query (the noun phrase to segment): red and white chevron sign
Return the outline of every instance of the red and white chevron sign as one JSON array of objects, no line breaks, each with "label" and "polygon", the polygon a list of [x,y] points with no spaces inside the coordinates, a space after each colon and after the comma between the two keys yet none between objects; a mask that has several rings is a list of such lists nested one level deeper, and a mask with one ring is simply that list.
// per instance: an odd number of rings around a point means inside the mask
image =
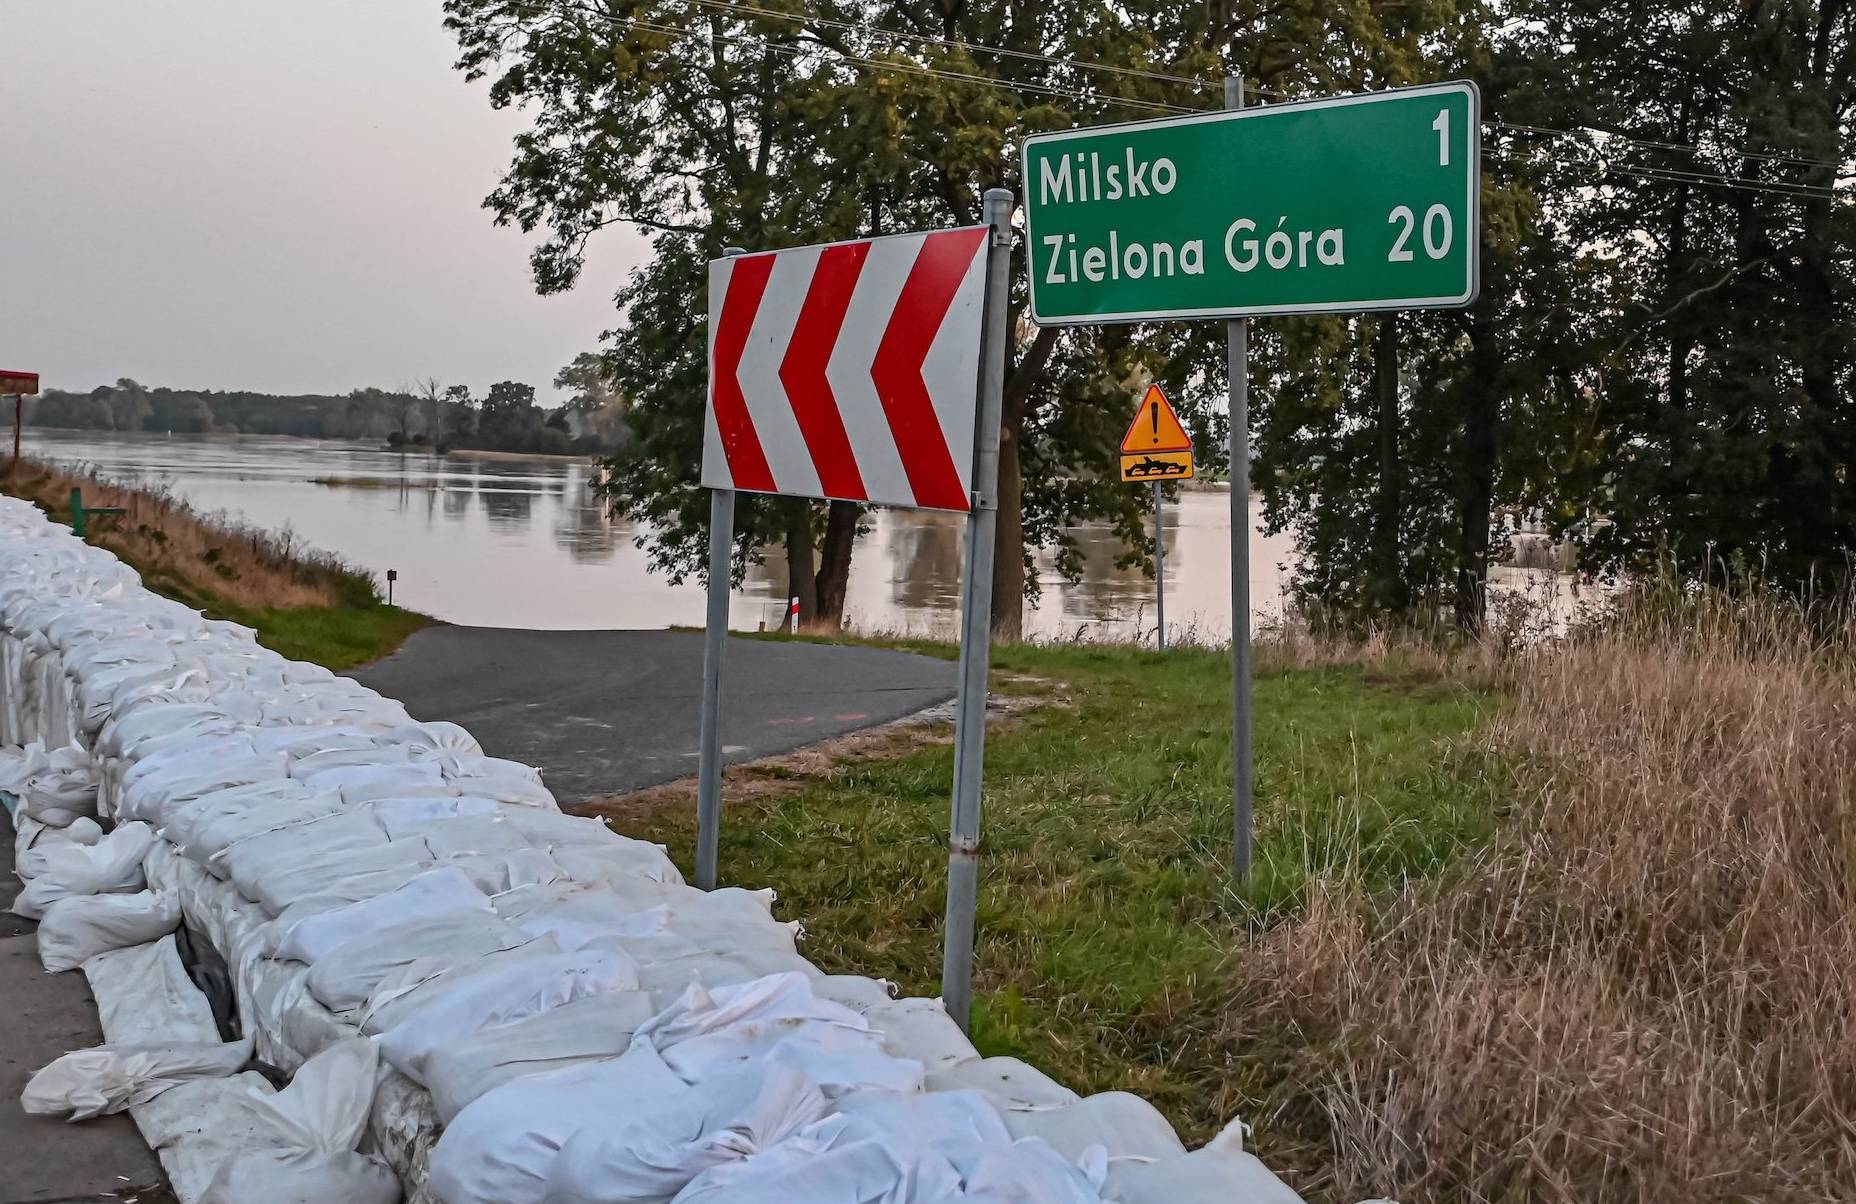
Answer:
[{"label": "red and white chevron sign", "polygon": [[985,276],[986,226],[733,256],[711,262],[709,281],[709,397],[702,478],[706,487],[962,511],[969,509]]}]

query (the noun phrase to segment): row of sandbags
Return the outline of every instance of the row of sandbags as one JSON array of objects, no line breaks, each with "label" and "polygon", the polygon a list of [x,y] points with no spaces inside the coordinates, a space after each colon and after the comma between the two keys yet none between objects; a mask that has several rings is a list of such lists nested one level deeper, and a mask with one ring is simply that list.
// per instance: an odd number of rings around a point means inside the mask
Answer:
[{"label": "row of sandbags", "polygon": [[77,853],[147,839],[138,872],[46,904],[143,894],[178,913],[224,957],[246,1034],[260,1060],[293,1073],[365,1036],[384,1064],[369,1117],[369,1145],[395,1169],[410,1197],[448,1204],[664,1200],[811,1202],[1014,1200],[1077,1204],[1297,1199],[1241,1149],[1240,1128],[1190,1154],[1146,1102],[1118,1092],[1082,1099],[1015,1058],[982,1058],[933,1000],[895,999],[874,979],[823,975],[796,951],[797,925],[774,920],[771,892],[689,889],[662,851],[560,811],[534,769],[488,756],[456,725],[415,723],[396,701],[259,647],[246,628],[211,621],[146,591],[125,566],[7,499],[0,499],[0,734],[45,775],[54,756],[94,792],[47,780],[38,824],[88,838],[87,824],[114,829],[90,843],[40,833],[21,854],[66,861],[52,881],[72,879]]}]

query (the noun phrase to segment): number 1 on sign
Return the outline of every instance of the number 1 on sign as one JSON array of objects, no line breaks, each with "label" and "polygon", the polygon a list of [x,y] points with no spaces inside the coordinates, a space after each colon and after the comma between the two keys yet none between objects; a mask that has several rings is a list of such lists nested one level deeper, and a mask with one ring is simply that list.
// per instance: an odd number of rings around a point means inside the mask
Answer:
[{"label": "number 1 on sign", "polygon": [[1449,114],[1448,109],[1440,109],[1431,127],[1438,132],[1439,140],[1439,166],[1449,166]]}]

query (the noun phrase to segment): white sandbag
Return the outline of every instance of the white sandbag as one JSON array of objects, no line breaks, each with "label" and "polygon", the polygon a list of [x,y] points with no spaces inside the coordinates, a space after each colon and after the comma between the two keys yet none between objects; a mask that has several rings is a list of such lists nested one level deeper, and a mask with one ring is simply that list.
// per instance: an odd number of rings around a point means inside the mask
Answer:
[{"label": "white sandbag", "polygon": [[962,1063],[930,1073],[925,1085],[929,1092],[971,1090],[982,1092],[1000,1111],[1032,1111],[1072,1106],[1081,1100],[1076,1093],[1058,1084],[1042,1072],[1015,1058],[1000,1056]]},{"label": "white sandbag", "polygon": [[263,881],[270,873],[308,860],[324,864],[344,860],[358,850],[386,847],[389,838],[369,810],[363,809],[343,809],[313,820],[256,834],[224,848],[213,860],[221,875],[239,883]]},{"label": "white sandbag", "polygon": [[433,866],[429,860],[418,859],[416,850],[404,847],[358,853],[338,864],[299,867],[287,873],[281,871],[261,883],[240,885],[240,892],[254,894],[266,913],[278,918],[294,910],[285,926],[308,914],[372,898],[402,886]]},{"label": "white sandbag", "polygon": [[403,745],[412,750],[415,756],[432,754],[481,755],[482,749],[476,738],[458,724],[447,721],[430,721],[397,728],[381,734],[382,743]]},{"label": "white sandbag", "polygon": [[479,1030],[523,1019],[590,995],[637,989],[637,969],[629,959],[617,953],[588,950],[510,966],[504,971],[459,983],[378,1036],[382,1057],[410,1078],[424,1083],[424,1057],[437,1047],[470,1036]]},{"label": "white sandbag", "polygon": [[686,1085],[650,1051],[633,1048],[617,1060],[586,1063],[552,1073],[518,1078],[480,1096],[454,1116],[431,1151],[427,1186],[443,1204],[541,1204],[549,1168],[565,1143],[586,1126],[609,1126],[612,1117],[629,1114],[688,1090]]},{"label": "white sandbag", "polygon": [[49,827],[23,816],[16,819],[16,873],[23,880],[28,881],[43,874],[48,866],[48,851],[62,844],[93,846],[101,840],[103,833],[96,820],[83,816],[64,828]]},{"label": "white sandbag", "polygon": [[37,932],[38,950],[46,971],[58,972],[77,968],[94,955],[117,949],[149,943],[177,929],[180,921],[180,903],[174,894],[143,891],[139,893],[77,896],[61,899],[47,907]]},{"label": "white sandbag", "polygon": [[165,1041],[216,1042],[219,1034],[207,998],[190,979],[179,957],[174,936],[165,936],[149,944],[127,947],[95,956],[85,963],[82,970],[96,1000],[100,1023],[106,1041],[114,1045],[153,1044]]},{"label": "white sandbag", "polygon": [[303,1064],[287,1087],[274,1094],[251,1093],[243,1100],[254,1121],[253,1128],[269,1146],[235,1155],[218,1171],[200,1204],[395,1204],[401,1197],[399,1182],[384,1164],[355,1152],[373,1103],[377,1056],[373,1043],[361,1038],[335,1044]]},{"label": "white sandbag", "polygon": [[98,784],[92,758],[83,748],[72,745],[33,755],[33,746],[28,746],[26,772],[14,792],[20,797],[19,813],[50,827],[63,828],[82,818],[96,815]]},{"label": "white sandbag", "polygon": [[[939,999],[912,997],[896,1000],[886,1000],[864,1010],[862,1014],[871,1027],[883,1034],[883,1048],[892,1056],[921,1062],[929,1073],[980,1058],[978,1052],[966,1036],[947,1014]],[[815,993],[827,996],[815,988]]]},{"label": "white sandbag", "polygon": [[297,824],[323,818],[347,809],[336,791],[316,792],[296,781],[284,780],[222,790],[203,796],[167,813],[162,835],[191,860],[206,864],[228,847],[243,840]]},{"label": "white sandbag", "polygon": [[824,977],[815,967],[797,954],[765,949],[747,949],[732,953],[715,953],[692,949],[680,957],[660,958],[655,954],[666,944],[682,941],[680,937],[669,936],[644,938],[602,937],[588,943],[588,948],[617,948],[633,956],[640,966],[640,984],[668,1008],[693,985],[712,990],[737,986],[773,975],[796,974],[811,980]]},{"label": "white sandbag", "polygon": [[882,1035],[872,1030],[861,1016],[845,1007],[814,996],[805,975],[788,972],[713,991],[692,985],[677,1001],[639,1029],[633,1040],[654,1047],[685,1082],[698,1083],[750,1060],[779,1056],[796,1057],[829,1099],[849,1090],[871,1087],[907,1092],[920,1091],[924,1080],[921,1063],[892,1058],[882,1051]]},{"label": "white sandbag", "polygon": [[919,1201],[949,1204],[1100,1204],[1095,1178],[1037,1140],[1013,1143],[985,1098],[971,1091],[913,1096],[870,1091],[845,1098],[838,1111],[755,1158],[718,1165],[693,1181],[677,1199],[679,1204],[898,1204]]},{"label": "white sandbag", "polygon": [[1149,1102],[1127,1092],[1107,1092],[1089,1096],[1068,1107],[1033,1111],[1011,1110],[1003,1113],[1005,1124],[1014,1139],[1039,1138],[1072,1162],[1082,1160],[1093,1146],[1104,1151],[1110,1167],[1121,1161],[1152,1162],[1179,1158],[1187,1152],[1170,1124]]},{"label": "white sandbag", "polygon": [[636,1029],[659,1010],[645,991],[622,991],[590,996],[511,1024],[481,1030],[464,1040],[446,1043],[433,1049],[425,1059],[426,1083],[441,1121],[447,1124],[466,1106],[485,1093],[515,1078],[551,1072],[583,1062],[618,1058],[630,1047]]},{"label": "white sandbag", "polygon": [[473,909],[409,920],[359,935],[327,951],[316,960],[306,980],[312,995],[337,1014],[360,1008],[387,975],[422,959],[449,964],[464,964],[496,951],[515,948],[531,938],[490,911]]},{"label": "white sandbag", "polygon": [[474,793],[469,791],[452,789],[446,782],[438,765],[432,761],[402,762],[340,766],[305,775],[301,779],[317,790],[336,789],[350,805],[381,799]]},{"label": "white sandbag", "polygon": [[572,951],[605,937],[643,937],[668,933],[670,910],[663,904],[643,911],[629,911],[621,899],[611,893],[594,890],[581,893],[529,912],[515,921],[517,927],[533,936],[552,933],[562,949]]},{"label": "white sandbag", "polygon": [[220,758],[209,756],[188,759],[137,779],[130,785],[126,779],[117,806],[117,814],[126,818],[160,822],[164,812],[210,793],[237,786],[275,781],[284,778],[284,760],[281,755],[259,756],[255,754],[242,758]]},{"label": "white sandbag", "polygon": [[408,798],[389,798],[376,800],[368,804],[391,839],[398,839],[410,832],[417,833],[418,826],[438,820],[503,815],[503,805],[491,799],[477,797],[444,795]]},{"label": "white sandbag", "polygon": [[1243,1123],[1235,1120],[1206,1146],[1176,1158],[1147,1163],[1130,1160],[1111,1163],[1103,1188],[1103,1199],[1118,1204],[1225,1204],[1235,1200],[1247,1204],[1303,1204],[1302,1198],[1275,1176],[1256,1157],[1243,1150]]},{"label": "white sandbag", "polygon": [[394,839],[417,835],[423,837],[435,856],[441,859],[488,853],[500,853],[530,848],[531,843],[518,827],[504,819],[499,806],[497,813],[484,815],[441,817],[424,822],[404,826]]},{"label": "white sandbag", "polygon": [[757,1155],[824,1116],[828,1107],[822,1092],[797,1062],[782,1059],[745,1066],[666,1099],[641,1100],[604,1124],[586,1127],[569,1139],[548,1169],[544,1199],[551,1204],[667,1204],[698,1175],[713,1167]]},{"label": "white sandbag", "polygon": [[416,959],[390,972],[381,979],[357,1017],[365,1033],[377,1036],[461,984],[482,977],[503,975],[513,965],[539,962],[558,957],[562,952],[551,937],[530,938],[517,946],[458,963],[443,955]]},{"label": "white sandbag", "polygon": [[480,890],[491,895],[528,885],[544,885],[566,880],[568,875],[549,854],[539,849],[522,848],[506,852],[459,855],[445,859],[446,863],[456,865],[467,873]]},{"label": "white sandbag", "polygon": [[282,933],[272,956],[313,964],[333,949],[350,940],[410,920],[466,910],[480,910],[493,916],[488,899],[462,870],[455,867],[442,867],[419,874],[401,887],[378,896],[308,916]]},{"label": "white sandbag", "polygon": [[251,1038],[224,1044],[184,1043],[105,1045],[74,1051],[60,1057],[34,1074],[21,1095],[23,1110],[36,1116],[69,1113],[68,1120],[77,1121],[115,1112],[145,1102],[178,1083],[201,1078],[226,1077],[238,1071],[252,1056]]},{"label": "white sandbag", "polygon": [[73,896],[140,891],[145,884],[141,863],[155,837],[145,823],[131,823],[120,826],[93,846],[66,844],[47,850],[45,871],[28,883],[14,902],[12,912],[30,919],[39,919],[53,902]]},{"label": "white sandbag", "polygon": [[609,884],[634,879],[681,885],[683,879],[661,846],[608,833],[604,838],[588,844],[559,843],[552,846],[551,852],[557,861],[575,880],[589,884]]}]

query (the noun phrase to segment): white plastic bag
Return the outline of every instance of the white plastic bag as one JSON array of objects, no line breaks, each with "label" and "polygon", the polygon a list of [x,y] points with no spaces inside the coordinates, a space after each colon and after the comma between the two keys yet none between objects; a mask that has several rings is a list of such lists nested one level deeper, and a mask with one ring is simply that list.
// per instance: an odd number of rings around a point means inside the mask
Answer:
[{"label": "white plastic bag", "polygon": [[1302,1198],[1273,1174],[1256,1157],[1243,1150],[1243,1121],[1233,1121],[1206,1146],[1178,1157],[1149,1162],[1130,1160],[1111,1163],[1103,1189],[1103,1199],[1121,1204],[1223,1204],[1236,1199],[1248,1204],[1303,1204]]},{"label": "white plastic bag", "polygon": [[140,891],[146,885],[141,864],[155,837],[148,825],[137,822],[118,827],[93,846],[66,844],[47,849],[45,871],[26,885],[12,906],[13,913],[32,919],[39,919],[50,904],[69,896]]},{"label": "white plastic bag", "polygon": [[373,1104],[377,1057],[372,1041],[358,1038],[333,1044],[300,1067],[288,1087],[274,1094],[250,1093],[242,1099],[254,1122],[252,1129],[269,1147],[240,1153],[221,1165],[200,1204],[397,1204],[401,1194],[398,1181],[384,1164],[355,1152]]},{"label": "white plastic bag", "polygon": [[57,972],[78,968],[88,959],[100,953],[153,941],[177,929],[180,921],[180,904],[176,894],[146,891],[129,894],[77,896],[61,899],[47,907],[36,934],[40,956],[46,971]]},{"label": "white plastic bag", "polygon": [[203,1078],[222,1078],[235,1073],[252,1058],[252,1040],[222,1044],[173,1043],[105,1045],[74,1051],[60,1057],[34,1074],[21,1095],[23,1110],[34,1115],[54,1115],[69,1112],[68,1120],[77,1121],[115,1112],[143,1103],[178,1083]]}]

